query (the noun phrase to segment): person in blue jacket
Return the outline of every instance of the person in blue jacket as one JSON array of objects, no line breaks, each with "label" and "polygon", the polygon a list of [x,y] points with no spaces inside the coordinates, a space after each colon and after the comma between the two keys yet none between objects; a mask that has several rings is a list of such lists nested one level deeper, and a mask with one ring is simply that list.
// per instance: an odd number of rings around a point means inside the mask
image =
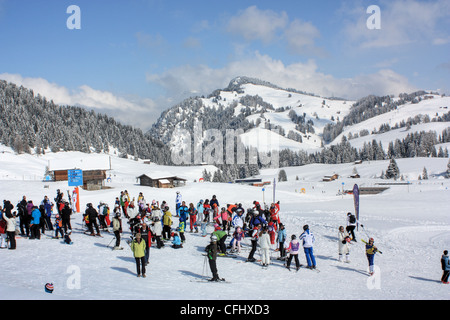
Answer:
[{"label": "person in blue jacket", "polygon": [[441,258],[441,264],[443,272],[442,279],[441,277],[441,282],[444,284],[449,284],[450,265],[449,257],[448,255],[448,251],[446,250],[445,249]]},{"label": "person in blue jacket", "polygon": [[267,224],[267,223],[263,216],[262,216],[258,210],[253,210],[253,215],[249,223],[250,229],[252,229],[256,226],[259,225],[263,226]]},{"label": "person in blue jacket", "polygon": [[171,236],[173,236],[172,247],[172,248],[176,249],[183,248],[182,245],[181,240],[177,233],[175,233]]},{"label": "person in blue jacket", "polygon": [[279,229],[277,235],[278,249],[280,253],[280,258],[279,256],[278,260],[282,260],[286,258],[286,249],[284,248],[284,244],[286,240],[287,236],[287,234],[284,226],[281,222],[279,225]]},{"label": "person in blue jacket", "polygon": [[179,212],[178,212],[180,224],[182,222],[184,222],[186,226],[186,224],[189,214],[189,209],[186,204],[185,201],[182,201],[182,203],[180,207],[179,208]]},{"label": "person in blue jacket", "polygon": [[31,231],[31,235],[29,239],[40,239],[40,225],[41,213],[37,206],[33,206],[32,208],[31,215],[30,227]]}]

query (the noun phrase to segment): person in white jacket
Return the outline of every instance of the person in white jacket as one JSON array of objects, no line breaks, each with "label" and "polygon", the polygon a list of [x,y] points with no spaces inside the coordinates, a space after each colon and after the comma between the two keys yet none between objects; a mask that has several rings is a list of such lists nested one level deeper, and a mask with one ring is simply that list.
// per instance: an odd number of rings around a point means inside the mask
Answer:
[{"label": "person in white jacket", "polygon": [[348,233],[344,228],[345,227],[341,226],[339,228],[338,236],[339,242],[338,240],[339,248],[338,246],[339,250],[338,249],[339,256],[338,261],[342,263],[342,258],[344,254],[345,256],[345,262],[347,263],[351,262],[349,260],[349,242],[351,239]]},{"label": "person in white jacket", "polygon": [[270,237],[267,227],[263,227],[263,230],[261,235],[259,238],[259,244],[261,252],[261,262],[263,267],[268,266],[270,263],[270,250],[271,246]]},{"label": "person in white jacket", "polygon": [[303,247],[308,265],[307,268],[312,269],[316,269],[316,262],[315,257],[313,251],[313,245],[315,241],[315,239],[314,235],[310,230],[308,225],[304,225],[303,228],[304,232],[300,235],[299,240],[300,241],[302,241]]},{"label": "person in white jacket", "polygon": [[14,215],[10,213],[8,213],[2,212],[2,216],[3,218],[6,222],[6,233],[9,240],[9,249],[14,250],[16,249],[15,231],[16,229],[16,220]]}]

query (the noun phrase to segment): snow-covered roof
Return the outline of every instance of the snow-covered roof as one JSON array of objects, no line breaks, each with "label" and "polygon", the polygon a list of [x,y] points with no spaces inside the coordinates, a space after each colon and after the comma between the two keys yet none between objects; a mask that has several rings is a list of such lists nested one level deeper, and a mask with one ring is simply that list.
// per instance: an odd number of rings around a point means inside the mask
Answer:
[{"label": "snow-covered roof", "polygon": [[95,157],[76,158],[66,159],[55,159],[49,160],[49,171],[68,170],[74,169],[89,170],[109,170],[110,168],[109,156],[100,155]]}]

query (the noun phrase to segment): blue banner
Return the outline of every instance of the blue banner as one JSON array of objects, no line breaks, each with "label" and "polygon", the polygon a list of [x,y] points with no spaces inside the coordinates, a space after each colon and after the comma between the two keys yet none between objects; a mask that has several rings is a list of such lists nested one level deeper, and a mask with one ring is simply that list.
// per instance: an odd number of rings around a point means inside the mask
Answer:
[{"label": "blue banner", "polygon": [[83,175],[82,170],[68,170],[68,186],[73,187],[82,186],[83,184]]}]

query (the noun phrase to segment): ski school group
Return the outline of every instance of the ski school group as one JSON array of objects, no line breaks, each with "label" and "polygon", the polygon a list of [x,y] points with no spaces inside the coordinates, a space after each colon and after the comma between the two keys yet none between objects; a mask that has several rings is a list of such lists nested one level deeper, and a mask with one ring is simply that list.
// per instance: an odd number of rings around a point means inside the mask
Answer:
[{"label": "ski school group", "polygon": [[[180,191],[176,192],[175,216],[173,216],[166,201],[147,203],[141,191],[136,200],[131,198],[126,190],[116,197],[111,221],[109,204],[101,201],[96,210],[91,202],[87,204],[82,223],[84,233],[90,236],[101,236],[100,229],[109,233],[111,227],[115,236],[108,246],[115,240],[114,250],[121,250],[122,214],[126,220],[131,234],[130,240],[126,241],[133,253],[136,263],[137,277],[146,277],[146,266],[149,261],[149,252],[153,242],[159,250],[165,246],[167,242],[172,241],[172,248],[181,249],[186,241],[185,233],[189,227],[191,233],[201,233],[202,237],[208,237],[207,226],[214,226],[214,231],[210,234],[210,242],[205,249],[205,257],[208,261],[213,277],[206,281],[225,281],[219,277],[216,263],[217,257],[236,257],[242,253],[242,243],[246,238],[250,238],[251,248],[246,262],[260,262],[263,268],[267,268],[271,261],[271,252],[279,252],[278,260],[283,260],[286,268],[290,271],[291,261],[295,260],[296,272],[302,267],[299,260],[300,246],[303,249],[307,263],[306,268],[318,271],[313,250],[315,237],[308,225],[303,225],[303,231],[298,238],[294,233],[289,239],[280,217],[280,202],[274,203],[263,208],[257,201],[253,201],[253,207],[245,210],[240,203],[229,204],[221,207],[216,196],[187,205],[183,200]],[[47,231],[54,231],[54,239],[62,238],[64,244],[73,244],[70,236],[72,232],[71,220],[72,210],[70,202],[65,199],[63,193],[57,189],[56,206],[45,196],[38,207],[24,196],[17,206],[17,211],[13,211],[15,206],[8,200],[4,200],[1,208],[0,231],[1,239],[0,248],[16,249],[15,235],[20,235],[31,239],[38,239]],[[348,212],[346,227],[340,226],[338,230],[338,261],[349,263],[349,243],[357,241],[354,232],[357,225],[361,226],[354,215]],[[369,275],[374,275],[374,258],[376,253],[382,253],[374,244],[374,240],[366,233],[369,239],[367,243],[363,240],[369,267]],[[448,284],[450,265],[447,250],[441,258],[443,274],[440,282]],[[258,248],[261,259],[257,261],[254,256]],[[174,222],[173,217],[178,218],[178,227],[173,227]],[[58,212],[53,215],[54,206]]]}]

